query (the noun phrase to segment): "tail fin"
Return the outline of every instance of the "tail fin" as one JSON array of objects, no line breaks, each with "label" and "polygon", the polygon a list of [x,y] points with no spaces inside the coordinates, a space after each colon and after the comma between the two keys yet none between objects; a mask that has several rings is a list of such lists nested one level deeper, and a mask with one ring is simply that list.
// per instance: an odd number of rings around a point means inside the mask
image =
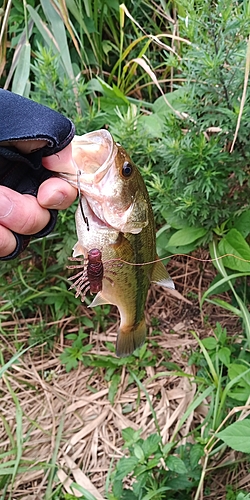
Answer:
[{"label": "tail fin", "polygon": [[116,347],[116,355],[119,357],[124,357],[132,354],[134,350],[142,345],[145,341],[147,329],[146,327],[145,318],[135,327],[130,327],[132,326],[120,328],[117,338]]}]

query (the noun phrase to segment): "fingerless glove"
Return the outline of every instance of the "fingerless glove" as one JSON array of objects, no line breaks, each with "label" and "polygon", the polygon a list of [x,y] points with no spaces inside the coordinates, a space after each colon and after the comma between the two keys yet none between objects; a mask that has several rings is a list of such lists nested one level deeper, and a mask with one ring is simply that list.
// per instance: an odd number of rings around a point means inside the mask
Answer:
[{"label": "fingerless glove", "polygon": [[[68,145],[74,137],[75,129],[73,124],[70,120],[59,113],[47,107],[8,91],[0,89],[0,184],[16,191],[22,194],[29,194],[36,196],[40,184],[53,175],[53,172],[49,171],[42,166],[42,158],[56,153],[60,151]],[[50,210],[51,217],[49,222],[43,230],[33,235],[21,235],[13,232],[17,242],[16,248],[14,252],[6,257],[0,258],[0,260],[7,260],[15,258],[28,244],[32,236],[36,238],[45,236],[53,230],[57,219],[57,210]],[[10,146],[1,146],[2,141],[30,140],[28,139],[38,139],[45,140],[49,143],[40,149],[28,154],[23,154],[14,147]]]}]

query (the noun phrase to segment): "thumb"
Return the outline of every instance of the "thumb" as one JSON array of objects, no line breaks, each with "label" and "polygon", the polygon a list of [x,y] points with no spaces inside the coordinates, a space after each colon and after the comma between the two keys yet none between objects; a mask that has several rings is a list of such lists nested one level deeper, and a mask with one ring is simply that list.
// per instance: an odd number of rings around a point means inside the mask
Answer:
[{"label": "thumb", "polygon": [[72,154],[72,145],[71,143],[62,150],[50,156],[44,157],[42,161],[43,166],[49,170],[56,172],[75,174],[76,172],[76,166],[73,159]]}]

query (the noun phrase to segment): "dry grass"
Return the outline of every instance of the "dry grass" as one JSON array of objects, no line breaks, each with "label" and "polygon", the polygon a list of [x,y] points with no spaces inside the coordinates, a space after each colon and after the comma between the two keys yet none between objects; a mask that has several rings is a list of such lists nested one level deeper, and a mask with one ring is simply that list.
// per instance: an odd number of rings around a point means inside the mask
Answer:
[{"label": "dry grass", "polygon": [[[109,385],[100,372],[92,376],[92,368],[87,368],[82,365],[75,371],[66,374],[58,358],[62,350],[61,344],[56,344],[53,353],[43,357],[38,351],[35,356],[29,352],[22,358],[19,364],[12,367],[11,372],[3,376],[0,388],[2,395],[1,414],[8,421],[13,437],[16,429],[16,406],[5,383],[6,376],[18,398],[23,414],[23,437],[29,436],[28,441],[24,442],[22,458],[33,461],[32,465],[41,462],[51,462],[60,425],[63,421],[63,427],[57,459],[57,465],[61,467],[58,476],[63,483],[67,477],[67,469],[71,469],[71,478],[83,486],[90,490],[89,480],[91,481],[92,491],[97,500],[103,498],[105,481],[112,459],[117,459],[123,456],[121,430],[127,427],[142,429],[144,438],[156,431],[154,420],[144,393],[140,395],[140,401],[138,405],[138,388],[133,384],[128,385],[128,375],[124,366],[114,405],[109,404],[108,396]],[[162,372],[160,356],[156,367],[146,367],[146,376],[143,382],[149,394],[161,429],[164,442],[168,442],[173,430],[195,395],[195,385],[189,383],[188,379],[176,376],[162,377],[150,383],[150,379],[158,372]],[[19,475],[15,485],[15,498],[41,499],[47,480],[43,466],[40,470]],[[172,353],[172,358],[187,374],[192,370],[186,364],[184,352],[195,346],[195,340],[184,331],[162,339],[155,337],[162,349],[166,349]],[[93,338],[94,347],[91,352],[108,353],[105,349],[101,349],[99,344],[105,339],[115,341],[115,333],[109,331],[108,335],[100,335],[97,341]],[[11,443],[3,424],[0,433],[1,449],[10,450]],[[192,424],[193,417],[180,432],[185,436]],[[69,491],[69,479],[64,487]],[[130,409],[129,413],[124,413],[125,409]],[[9,352],[13,351],[9,344]]]},{"label": "dry grass", "polygon": [[[46,354],[42,346],[28,351],[23,357],[6,372],[0,381],[1,405],[0,436],[1,452],[11,450],[16,438],[16,404],[7,384],[17,396],[22,413],[22,432],[23,436],[22,463],[26,462],[27,472],[18,474],[12,491],[13,499],[41,500],[47,487],[50,468],[44,465],[54,463],[57,468],[57,482],[63,483],[65,490],[72,493],[70,486],[73,480],[91,492],[97,500],[105,499],[105,483],[109,470],[124,453],[121,432],[124,428],[142,429],[144,438],[157,431],[146,395],[142,391],[138,400],[138,387],[129,381],[129,375],[124,365],[113,406],[108,400],[109,385],[101,368],[97,370],[79,364],[79,368],[67,374],[58,357],[65,347],[65,334],[76,330],[72,317],[62,319],[59,325],[61,334],[52,351]],[[167,376],[160,375],[153,380],[154,376],[163,372],[164,351],[168,351],[170,360],[178,365],[181,370],[188,375],[192,375],[194,368],[188,366],[188,354],[197,347],[190,330],[194,330],[201,336],[211,334],[211,326],[204,326],[198,307],[198,301],[193,298],[190,304],[171,295],[166,291],[154,286],[150,292],[147,311],[148,320],[153,316],[159,318],[161,334],[152,336],[152,331],[149,332],[150,338],[158,343],[158,347],[152,350],[158,355],[155,366],[147,366],[143,384],[147,391],[156,414],[164,443],[168,442],[176,431],[181,442],[185,443],[188,432],[203,421],[207,411],[206,401],[190,415],[180,429],[179,422],[195,395],[197,388],[192,379],[171,373]],[[201,264],[184,257],[171,263],[171,274],[179,290],[187,297],[199,296],[210,281],[213,271],[210,264]],[[234,483],[246,489],[250,487],[250,479],[246,464],[242,464],[236,472],[222,469],[213,475],[213,487],[208,498],[225,499],[225,485]],[[26,320],[20,320],[17,335],[16,330],[17,319],[1,323],[8,336],[0,338],[6,361],[15,351],[15,343],[26,343],[29,333]],[[110,354],[105,347],[105,341],[115,342],[116,325],[112,325],[105,333],[90,332],[90,342],[94,345],[91,353]],[[219,321],[235,334],[238,328],[233,318],[210,305],[205,312],[213,322]],[[88,316],[95,313],[82,306],[82,313]],[[31,318],[27,322],[35,324],[40,318]],[[76,497],[82,495],[75,490]]]}]

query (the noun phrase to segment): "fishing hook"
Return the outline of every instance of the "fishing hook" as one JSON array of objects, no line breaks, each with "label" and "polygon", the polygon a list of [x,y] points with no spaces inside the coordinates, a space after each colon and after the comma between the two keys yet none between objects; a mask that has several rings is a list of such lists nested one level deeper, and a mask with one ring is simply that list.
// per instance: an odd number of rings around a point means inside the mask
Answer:
[{"label": "fishing hook", "polygon": [[89,231],[89,224],[88,217],[86,217],[84,213],[81,199],[80,182],[81,170],[78,170],[77,173],[77,182],[78,194],[80,207],[84,222],[85,222],[87,226],[87,230]]}]

